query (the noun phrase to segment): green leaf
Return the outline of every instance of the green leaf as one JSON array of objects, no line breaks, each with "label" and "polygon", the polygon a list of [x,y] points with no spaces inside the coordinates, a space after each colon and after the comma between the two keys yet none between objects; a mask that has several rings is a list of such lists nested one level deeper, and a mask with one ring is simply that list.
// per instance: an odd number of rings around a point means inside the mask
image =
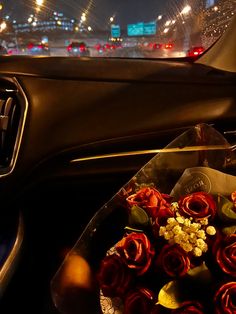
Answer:
[{"label": "green leaf", "polygon": [[218,195],[217,197],[218,209],[218,213],[221,220],[225,222],[235,222],[236,220],[236,213],[234,210],[234,203],[230,201],[225,197],[221,195]]},{"label": "green leaf", "polygon": [[180,307],[182,302],[181,301],[179,295],[180,291],[178,281],[174,280],[175,281],[170,281],[170,282],[163,286],[158,295],[158,302],[155,304],[159,304],[163,306],[164,307],[171,309],[176,309]]},{"label": "green leaf", "polygon": [[143,233],[144,231],[140,229],[132,228],[128,226],[127,225],[124,229],[131,232]]},{"label": "green leaf", "polygon": [[136,205],[134,205],[130,210],[128,222],[129,222],[129,226],[136,228],[145,227],[146,227],[149,225],[150,221],[148,216],[146,212],[140,207]]},{"label": "green leaf", "polygon": [[190,276],[191,280],[193,280],[196,282],[201,283],[206,285],[207,284],[211,283],[213,279],[212,275],[205,263],[204,261],[201,265],[191,269],[186,273]]},{"label": "green leaf", "polygon": [[229,235],[236,233],[236,225],[231,225],[233,226],[228,226],[223,228],[222,230],[224,234]]}]

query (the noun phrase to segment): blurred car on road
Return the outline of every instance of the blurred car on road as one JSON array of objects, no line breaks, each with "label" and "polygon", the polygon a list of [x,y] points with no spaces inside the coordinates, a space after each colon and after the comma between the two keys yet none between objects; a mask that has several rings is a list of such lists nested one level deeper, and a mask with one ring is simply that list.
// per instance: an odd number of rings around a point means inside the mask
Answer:
[{"label": "blurred car on road", "polygon": [[150,43],[145,43],[141,45],[141,47],[146,49],[147,50],[156,50],[161,49],[163,45],[159,43],[155,42],[148,42]]},{"label": "blurred car on road", "polygon": [[164,45],[164,49],[172,49],[174,45],[172,44],[174,43],[167,43]]},{"label": "blurred car on road", "polygon": [[111,43],[105,43],[103,47],[104,47],[105,50],[111,50],[116,48],[115,44]]},{"label": "blurred car on road", "polygon": [[100,53],[104,52],[104,48],[102,44],[98,43],[94,45],[94,49],[98,52]]},{"label": "blurred car on road", "polygon": [[0,55],[7,55],[8,53],[7,49],[3,46],[1,44],[0,47]]},{"label": "blurred car on road", "polygon": [[18,43],[12,42],[8,42],[7,45],[7,51],[8,55],[16,55],[20,54],[20,50],[17,44]]},{"label": "blurred car on road", "polygon": [[204,47],[200,46],[195,46],[197,47],[192,47],[192,48],[188,50],[187,55],[189,57],[197,57],[204,52],[205,48],[204,50]]},{"label": "blurred car on road", "polygon": [[67,47],[67,51],[70,57],[71,56],[77,56],[81,57],[86,56],[90,56],[90,52],[87,46],[84,42],[71,42]]},{"label": "blurred car on road", "polygon": [[33,55],[50,55],[50,52],[48,44],[43,43],[39,42],[41,43],[36,43],[30,42],[27,46],[28,54]]}]

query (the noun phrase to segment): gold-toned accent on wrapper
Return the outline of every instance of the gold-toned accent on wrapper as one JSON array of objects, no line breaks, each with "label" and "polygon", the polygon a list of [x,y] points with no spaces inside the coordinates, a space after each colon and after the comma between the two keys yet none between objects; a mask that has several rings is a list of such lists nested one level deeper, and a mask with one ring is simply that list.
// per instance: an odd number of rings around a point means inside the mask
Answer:
[{"label": "gold-toned accent on wrapper", "polygon": [[185,152],[189,152],[207,150],[218,150],[235,149],[235,146],[227,145],[214,145],[206,146],[202,145],[204,146],[191,146],[180,148],[182,147],[171,148],[155,149],[145,150],[141,150],[125,152],[121,152],[105,154],[89,156],[85,157],[77,158],[70,161],[72,163],[94,160],[110,158],[125,157],[140,155],[154,154],[161,153],[170,153]]}]

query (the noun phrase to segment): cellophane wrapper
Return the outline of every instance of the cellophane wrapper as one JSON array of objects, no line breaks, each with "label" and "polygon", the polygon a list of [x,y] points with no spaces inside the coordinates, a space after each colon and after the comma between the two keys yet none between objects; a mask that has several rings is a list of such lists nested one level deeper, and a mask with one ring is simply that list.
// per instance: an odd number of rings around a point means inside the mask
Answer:
[{"label": "cellophane wrapper", "polygon": [[[236,189],[235,164],[235,156],[232,148],[224,137],[210,125],[200,124],[189,129],[175,139],[147,163],[105,204],[97,211],[52,279],[51,284],[51,292],[53,301],[60,313],[67,314],[73,314],[77,313],[90,314],[104,313],[104,303],[101,308],[101,293],[96,276],[101,261],[107,253],[124,235],[124,229],[127,224],[127,213],[126,198],[134,193],[139,185],[153,185],[162,193],[172,195],[174,199],[194,191],[204,191],[208,193],[214,193],[229,194]],[[123,313],[111,308],[107,313]],[[109,300],[105,300],[105,305],[109,306]],[[113,305],[119,309],[120,305]]]}]

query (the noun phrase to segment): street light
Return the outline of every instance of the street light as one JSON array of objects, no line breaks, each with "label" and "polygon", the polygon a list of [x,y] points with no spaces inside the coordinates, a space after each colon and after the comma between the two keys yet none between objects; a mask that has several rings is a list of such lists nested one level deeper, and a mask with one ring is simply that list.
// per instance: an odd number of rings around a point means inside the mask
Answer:
[{"label": "street light", "polygon": [[114,17],[110,17],[110,22],[112,23],[114,21]]},{"label": "street light", "polygon": [[3,21],[0,25],[0,32],[4,31],[7,27],[7,25],[5,21]]},{"label": "street light", "polygon": [[191,10],[191,6],[190,5],[186,5],[182,10],[180,13],[182,15],[187,15]]},{"label": "street light", "polygon": [[44,0],[36,0],[36,5],[38,6],[42,6],[44,2]]},{"label": "street light", "polygon": [[166,33],[164,34],[168,33],[169,29],[170,28],[166,28],[163,30],[163,33]]},{"label": "street light", "polygon": [[86,16],[82,16],[81,19],[84,23],[86,20]]},{"label": "street light", "polygon": [[44,2],[44,0],[35,0],[36,6],[36,12],[40,13],[39,12],[41,11],[41,7],[43,6]]},{"label": "street light", "polygon": [[190,45],[191,29],[191,22],[189,18],[190,18],[189,13],[190,13],[192,9],[190,5],[186,5],[179,14],[182,15],[182,24],[185,24],[184,30],[183,47],[183,51],[184,51],[188,50]]}]

